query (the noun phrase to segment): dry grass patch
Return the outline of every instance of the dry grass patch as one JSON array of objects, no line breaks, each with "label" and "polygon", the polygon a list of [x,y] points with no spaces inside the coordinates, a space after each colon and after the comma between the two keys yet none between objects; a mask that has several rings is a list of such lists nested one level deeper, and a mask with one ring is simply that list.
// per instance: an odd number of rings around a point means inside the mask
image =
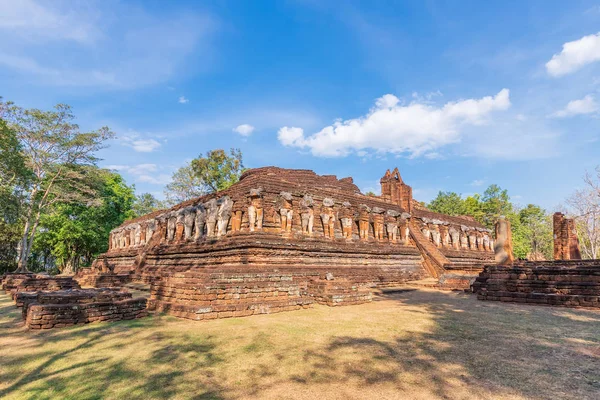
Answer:
[{"label": "dry grass patch", "polygon": [[0,398],[17,399],[149,399],[153,398],[202,399],[266,398],[322,399],[407,398],[416,399],[449,398],[455,399],[594,398],[600,391],[600,312],[551,308],[479,301],[465,294],[418,290],[382,295],[371,304],[338,308],[318,306],[308,310],[244,318],[196,322],[159,315],[140,320],[88,325],[52,331],[27,332],[20,319],[20,313],[5,294],[0,296]]}]

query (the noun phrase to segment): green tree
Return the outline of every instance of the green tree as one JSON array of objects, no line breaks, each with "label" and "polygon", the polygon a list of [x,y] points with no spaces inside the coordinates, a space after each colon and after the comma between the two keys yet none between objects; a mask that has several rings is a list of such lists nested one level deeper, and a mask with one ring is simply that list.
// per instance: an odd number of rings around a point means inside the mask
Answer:
[{"label": "green tree", "polygon": [[551,257],[552,245],[551,222],[549,216],[539,206],[529,205],[521,210],[511,202],[507,191],[494,184],[488,187],[482,195],[476,194],[463,198],[454,192],[439,192],[437,197],[428,204],[428,208],[433,211],[451,215],[465,215],[470,216],[488,228],[493,229],[498,216],[504,215],[511,224],[514,254],[518,258],[524,258],[539,253],[547,257]]},{"label": "green tree", "polygon": [[206,188],[202,181],[195,173],[190,163],[180,168],[174,172],[170,183],[166,185],[164,193],[168,205],[172,205],[207,194]]},{"label": "green tree", "polygon": [[205,157],[201,156],[193,160],[188,164],[180,168],[173,174],[171,183],[166,186],[165,195],[168,204],[172,205],[197,197],[207,194],[226,189],[238,181],[244,169],[242,158],[242,152],[238,149],[231,149],[228,156],[224,150],[219,149],[207,152]]},{"label": "green tree", "polygon": [[0,274],[15,268],[17,256],[17,245],[22,227],[20,215],[23,198],[22,189],[26,184],[31,172],[26,168],[21,146],[14,131],[10,129],[4,121],[0,119]]},{"label": "green tree", "polygon": [[94,192],[87,184],[85,166],[95,165],[97,159],[93,154],[103,147],[103,143],[114,135],[108,128],[104,127],[98,130],[89,132],[81,132],[78,125],[73,123],[74,117],[69,106],[62,104],[57,105],[53,111],[44,111],[36,109],[23,109],[9,102],[0,102],[0,116],[13,131],[22,147],[22,154],[27,168],[33,172],[27,185],[23,188],[25,193],[22,216],[23,222],[23,231],[18,245],[19,250],[17,272],[27,272],[27,263],[41,217],[49,208],[58,203],[80,202],[94,197]]},{"label": "green tree", "polygon": [[466,207],[465,200],[458,194],[454,192],[447,192],[439,191],[438,195],[427,206],[430,210],[448,215],[456,216],[457,215],[468,215]]},{"label": "green tree", "polygon": [[143,193],[135,198],[132,209],[134,216],[137,217],[142,216],[161,209],[166,208],[166,204],[164,202],[157,199],[152,194],[148,193]]},{"label": "green tree", "polygon": [[118,226],[126,220],[135,216],[132,210],[132,206],[135,200],[134,189],[126,185],[122,177],[116,173],[91,167],[94,171],[88,175],[94,175],[93,185],[99,200],[91,208],[89,203],[79,202],[58,203],[54,205],[51,212],[42,216],[40,224],[41,229],[35,240],[34,251],[37,255],[47,256],[47,250],[52,256],[62,274],[73,274],[80,266],[88,265],[99,254],[107,251],[109,234],[112,229]]},{"label": "green tree", "polygon": [[210,193],[226,189],[238,181],[244,169],[242,158],[242,154],[240,150],[231,148],[228,156],[223,149],[212,150],[208,152],[205,157],[198,157],[191,162],[194,173],[198,176],[205,187],[207,192]]},{"label": "green tree", "polygon": [[531,256],[541,255],[546,259],[552,259],[553,255],[553,237],[551,216],[547,214],[545,210],[536,205],[528,204],[525,208],[521,209],[518,214],[521,226],[530,250]]}]

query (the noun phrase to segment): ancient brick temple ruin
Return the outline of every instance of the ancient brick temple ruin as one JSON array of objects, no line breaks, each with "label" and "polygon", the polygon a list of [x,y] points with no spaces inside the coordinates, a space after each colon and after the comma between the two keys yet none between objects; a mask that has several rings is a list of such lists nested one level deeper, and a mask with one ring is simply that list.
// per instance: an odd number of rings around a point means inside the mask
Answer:
[{"label": "ancient brick temple ruin", "polygon": [[494,244],[489,231],[471,217],[455,217],[432,212],[413,199],[411,187],[404,183],[397,169],[385,173],[381,180],[382,196],[369,196],[362,194],[351,178],[338,179],[330,175],[320,176],[311,171],[267,167],[245,171],[238,183],[225,190],[181,203],[168,210],[159,211],[127,222],[110,233],[109,251],[99,257],[92,268],[79,273],[76,279],[94,286],[102,286],[102,282],[144,282],[151,285],[150,309],[163,310],[177,316],[198,320],[291,310],[306,307],[315,302],[334,306],[371,301],[371,288],[390,286],[426,278],[435,278],[436,285],[449,288],[467,288],[482,269],[482,264],[492,262]]},{"label": "ancient brick temple ruin", "polygon": [[478,299],[541,305],[600,308],[600,260],[581,260],[581,257],[574,220],[566,217],[561,213],[555,213],[553,217],[554,247],[554,261],[515,261],[512,252],[510,225],[507,220],[499,219],[496,228],[497,239],[496,258],[497,265],[487,265],[473,284],[472,289],[477,295]]},{"label": "ancient brick temple ruin", "polygon": [[554,254],[554,260],[577,260],[581,259],[581,254],[579,248],[579,243],[574,220],[571,218],[566,218],[562,213],[558,212],[553,215]]}]

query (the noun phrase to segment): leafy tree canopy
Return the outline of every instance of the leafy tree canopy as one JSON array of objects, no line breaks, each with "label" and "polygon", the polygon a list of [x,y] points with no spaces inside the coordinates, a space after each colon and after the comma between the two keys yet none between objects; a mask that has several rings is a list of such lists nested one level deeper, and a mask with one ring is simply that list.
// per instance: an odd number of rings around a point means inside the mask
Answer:
[{"label": "leafy tree canopy", "polygon": [[551,219],[541,207],[531,204],[521,210],[511,202],[507,191],[496,185],[490,185],[482,195],[476,194],[464,198],[459,194],[452,192],[439,192],[436,198],[431,201],[427,206],[430,210],[450,215],[469,215],[488,228],[493,230],[495,222],[499,216],[504,215],[510,221],[513,238],[513,248],[516,257],[523,258],[542,255],[548,259],[552,258],[552,236]]},{"label": "leafy tree canopy", "polygon": [[136,197],[132,207],[132,211],[135,217],[142,216],[161,209],[166,208],[166,204],[162,201],[159,200],[150,193],[144,193]]},{"label": "leafy tree canopy", "polygon": [[42,216],[40,224],[40,232],[37,236],[34,245],[34,250],[38,255],[47,252],[54,258],[61,273],[74,273],[78,267],[88,265],[99,254],[107,251],[109,232],[127,219],[134,217],[132,206],[135,200],[133,187],[127,186],[122,177],[116,173],[90,166],[89,178],[94,180],[90,184],[96,189],[98,199],[93,205],[89,202],[63,203],[56,204],[49,213]]},{"label": "leafy tree canopy", "polygon": [[231,149],[229,155],[222,149],[208,151],[205,157],[201,156],[193,160],[187,165],[180,168],[173,174],[172,181],[166,186],[165,195],[169,204],[176,204],[197,197],[207,194],[226,189],[238,181],[244,169],[242,158],[242,152],[238,149]]}]

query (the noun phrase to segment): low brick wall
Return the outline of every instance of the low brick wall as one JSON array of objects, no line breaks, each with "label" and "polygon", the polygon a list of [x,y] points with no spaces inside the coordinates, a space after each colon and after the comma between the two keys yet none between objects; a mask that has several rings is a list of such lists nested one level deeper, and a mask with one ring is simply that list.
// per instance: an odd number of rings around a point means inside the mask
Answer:
[{"label": "low brick wall", "polygon": [[34,276],[34,274],[6,274],[3,278],[1,288],[8,293],[10,293],[16,289],[18,285],[22,283],[25,280],[30,278]]},{"label": "low brick wall", "polygon": [[122,274],[100,273],[96,274],[91,273],[87,274],[77,274],[74,278],[79,284],[80,286],[87,287],[101,288],[120,287],[124,286],[126,284],[131,282],[132,278],[131,274]]},{"label": "low brick wall", "polygon": [[148,306],[151,310],[163,311],[178,317],[198,320],[245,316],[295,310],[310,306],[313,300],[306,295],[307,289],[307,279],[298,280],[291,274],[271,272],[271,273],[233,272],[210,273],[199,269],[190,271],[170,274],[153,283],[151,287],[151,296]]},{"label": "low brick wall", "polygon": [[317,303],[329,306],[337,306],[361,304],[372,301],[372,292],[367,288],[361,287],[345,279],[339,279],[335,278],[332,280],[318,280],[309,282],[308,293],[314,298]]},{"label": "low brick wall", "polygon": [[600,262],[579,265],[563,265],[551,262],[527,263],[511,267],[505,267],[493,265],[486,266],[473,285],[473,289],[477,294],[478,299],[485,300],[571,307],[591,307],[600,308]]},{"label": "low brick wall", "polygon": [[99,321],[109,321],[128,320],[145,317],[147,315],[146,306],[146,299],[142,298],[136,298],[119,301],[114,301],[98,302],[83,304],[30,304],[27,311],[26,320],[26,326],[30,329],[44,329],[57,328]]},{"label": "low brick wall", "polygon": [[3,280],[2,288],[14,298],[16,293],[21,292],[50,291],[76,289],[80,288],[78,283],[71,277],[62,277],[34,274],[10,274]]},{"label": "low brick wall", "polygon": [[15,300],[17,307],[23,307],[23,317],[26,317],[28,305],[36,303],[39,304],[84,304],[97,302],[118,301],[132,298],[132,294],[126,291],[122,291],[117,289],[81,289],[46,292],[17,292],[15,295]]}]

